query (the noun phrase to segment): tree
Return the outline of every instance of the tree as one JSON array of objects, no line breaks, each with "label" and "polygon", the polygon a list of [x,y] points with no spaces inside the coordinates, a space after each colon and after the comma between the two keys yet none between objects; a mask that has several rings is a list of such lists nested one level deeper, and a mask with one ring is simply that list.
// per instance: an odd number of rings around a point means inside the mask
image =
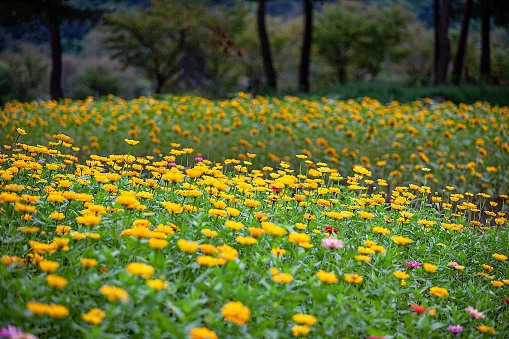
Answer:
[{"label": "tree", "polygon": [[60,28],[63,21],[76,21],[97,20],[102,12],[98,9],[79,7],[75,6],[67,0],[45,0],[41,1],[19,0],[4,0],[0,5],[0,17],[5,25],[12,25],[22,23],[33,25],[37,23],[44,23],[48,27],[50,34],[52,64],[50,82],[50,92],[52,99],[57,100],[64,97],[62,86],[62,56],[61,35]]},{"label": "tree", "polygon": [[309,83],[309,69],[310,59],[312,40],[313,16],[313,4],[312,0],[303,0],[305,17],[304,15],[304,26],[305,26],[303,38],[303,43],[302,47],[300,67],[299,80],[299,91],[305,92],[309,92],[310,88]]},{"label": "tree", "polygon": [[473,0],[466,0],[464,5],[462,25],[460,35],[458,40],[458,44],[453,67],[452,77],[455,84],[459,84],[461,79],[461,75],[463,68],[463,63],[465,55],[469,24],[472,12],[472,6]]},{"label": "tree", "polygon": [[448,31],[450,19],[450,15],[452,0],[434,0],[434,22],[435,34],[434,81],[435,85],[443,84],[446,81],[448,68],[450,57],[450,41],[448,35]]},{"label": "tree", "polygon": [[273,66],[269,40],[267,35],[265,23],[266,10],[265,8],[266,0],[258,0],[258,6],[257,17],[259,38],[261,47],[261,51],[267,83],[268,89],[275,91],[277,90],[277,81],[275,72]]},{"label": "tree", "polygon": [[316,34],[314,38],[319,54],[334,68],[337,78],[340,83],[346,82],[348,78],[348,69],[354,67],[361,73],[367,73],[374,77],[380,72],[383,61],[395,50],[395,46],[400,43],[406,32],[411,15],[400,6],[394,6],[383,8],[367,6],[360,2],[350,1],[339,4],[325,4],[322,11],[317,17]]},{"label": "tree", "polygon": [[133,66],[141,68],[155,80],[154,93],[162,93],[164,85],[171,81],[179,80],[182,70],[179,66],[179,62],[183,57],[186,50],[196,45],[196,37],[201,33],[199,22],[201,8],[192,4],[183,5],[176,1],[152,1],[152,6],[144,9],[140,8],[135,11],[122,10],[105,16],[106,22],[106,28],[111,34],[105,41],[109,48],[114,51],[113,58],[118,60],[126,66]]}]

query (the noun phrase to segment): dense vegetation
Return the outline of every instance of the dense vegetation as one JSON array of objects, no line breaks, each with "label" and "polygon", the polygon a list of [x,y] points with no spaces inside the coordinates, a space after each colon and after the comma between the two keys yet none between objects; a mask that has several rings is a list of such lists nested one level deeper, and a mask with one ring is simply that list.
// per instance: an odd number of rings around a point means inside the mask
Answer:
[{"label": "dense vegetation", "polygon": [[372,99],[352,101],[251,98],[243,94],[229,101],[212,102],[199,97],[141,98],[129,102],[119,99],[9,104],[3,108],[2,135],[7,136],[0,157],[1,248],[0,279],[0,334],[27,332],[42,338],[76,337],[93,338],[157,337],[164,338],[287,338],[291,337],[426,338],[457,334],[464,338],[479,338],[489,334],[501,338],[509,336],[509,266],[509,233],[506,225],[507,197],[508,108],[481,103],[457,105],[426,100],[411,103],[383,105]]}]

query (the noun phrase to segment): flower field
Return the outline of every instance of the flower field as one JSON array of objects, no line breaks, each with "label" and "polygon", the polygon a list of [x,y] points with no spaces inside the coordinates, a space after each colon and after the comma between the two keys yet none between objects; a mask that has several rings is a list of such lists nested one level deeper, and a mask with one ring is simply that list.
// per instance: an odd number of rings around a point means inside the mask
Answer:
[{"label": "flower field", "polygon": [[460,338],[509,337],[509,230],[507,226],[509,146],[508,127],[509,109],[486,104],[458,105],[425,100],[408,104],[392,103],[386,106],[374,100],[350,101],[251,98],[241,93],[230,101],[212,102],[202,98],[176,97],[165,100],[142,98],[127,102],[120,99],[32,103],[8,103],[3,109],[0,131],[5,139],[0,156],[0,337],[62,338],[418,338],[455,337]]}]

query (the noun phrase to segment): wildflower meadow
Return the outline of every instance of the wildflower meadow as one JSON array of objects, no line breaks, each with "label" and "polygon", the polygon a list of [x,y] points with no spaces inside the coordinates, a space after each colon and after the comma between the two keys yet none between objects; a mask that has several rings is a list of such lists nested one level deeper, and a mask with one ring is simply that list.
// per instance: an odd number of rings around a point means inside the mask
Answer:
[{"label": "wildflower meadow", "polygon": [[509,231],[506,218],[509,202],[509,108],[479,102],[472,104],[438,103],[430,99],[408,103],[383,103],[370,99],[339,101],[334,99],[264,98],[241,93],[229,100],[213,101],[197,97],[142,98],[126,101],[112,96],[99,100],[8,103],[3,107],[0,128],[3,144],[0,151],[0,338],[311,338],[509,338]]}]

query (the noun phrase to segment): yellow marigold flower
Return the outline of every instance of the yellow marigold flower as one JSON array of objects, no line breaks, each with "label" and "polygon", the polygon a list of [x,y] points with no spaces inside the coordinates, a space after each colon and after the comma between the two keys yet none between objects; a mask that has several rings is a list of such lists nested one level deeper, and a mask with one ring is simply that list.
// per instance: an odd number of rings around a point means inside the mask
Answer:
[{"label": "yellow marigold flower", "polygon": [[361,261],[369,262],[373,259],[371,257],[363,255],[357,255],[356,254],[355,259]]},{"label": "yellow marigold flower", "polygon": [[333,272],[326,272],[322,270],[316,273],[316,274],[320,280],[324,283],[330,284],[339,282],[338,281],[338,280],[335,273]]},{"label": "yellow marigold flower", "polygon": [[424,263],[423,266],[424,270],[429,273],[431,273],[435,272],[438,268],[438,266],[432,264],[426,263]]},{"label": "yellow marigold flower", "polygon": [[244,205],[249,206],[247,207],[253,208],[258,207],[261,203],[258,201],[257,200],[245,199],[244,201]]},{"label": "yellow marigold flower", "polygon": [[123,303],[127,303],[129,301],[129,297],[128,293],[124,289],[111,285],[103,285],[100,289],[100,293],[108,297],[109,301],[114,301],[117,299],[121,300]]},{"label": "yellow marigold flower", "polygon": [[87,322],[95,325],[96,326],[100,323],[101,323],[103,319],[105,316],[105,311],[103,311],[98,308],[92,308],[94,309],[90,309],[87,313],[82,313],[81,316],[82,319]]},{"label": "yellow marigold flower", "polygon": [[364,219],[370,219],[374,217],[375,215],[371,213],[363,211],[358,211],[357,213]]},{"label": "yellow marigold flower", "polygon": [[196,263],[197,263],[204,266],[215,266],[224,264],[226,261],[223,259],[219,259],[209,256],[199,256],[196,261]]},{"label": "yellow marigold flower", "polygon": [[133,146],[139,143],[139,141],[127,139],[125,139],[123,140],[131,146]]},{"label": "yellow marigold flower", "polygon": [[492,335],[496,334],[495,333],[495,331],[493,327],[491,327],[484,325],[478,325],[477,328],[483,333],[488,333]]},{"label": "yellow marigold flower", "polygon": [[286,250],[282,249],[278,247],[279,248],[273,248],[271,251],[272,254],[277,257],[283,256],[286,252]]},{"label": "yellow marigold flower", "polygon": [[56,212],[54,212],[50,214],[49,217],[55,220],[59,221],[65,218],[65,215],[62,213]]},{"label": "yellow marigold flower", "polygon": [[254,212],[253,214],[258,221],[261,222],[265,221],[267,219],[266,214],[267,213],[258,212]]},{"label": "yellow marigold flower", "polygon": [[309,214],[305,214],[304,216],[304,220],[305,219],[308,221],[314,220],[317,218],[313,215]]},{"label": "yellow marigold flower", "polygon": [[18,134],[21,135],[26,135],[27,133],[24,129],[18,128],[16,129]]},{"label": "yellow marigold flower", "polygon": [[242,304],[241,302],[234,302],[232,301],[223,306],[221,313],[225,320],[232,322],[239,326],[245,324],[249,321],[250,317],[250,309]]},{"label": "yellow marigold flower", "polygon": [[273,281],[278,283],[283,284],[293,281],[293,276],[287,273],[279,273],[274,275],[273,275],[272,279]]},{"label": "yellow marigold flower", "polygon": [[51,287],[56,288],[60,288],[65,287],[68,283],[67,279],[57,275],[50,274],[46,276],[46,280]]},{"label": "yellow marigold flower", "polygon": [[248,229],[252,237],[257,238],[264,234],[264,230],[262,228],[250,227]]},{"label": "yellow marigold flower", "polygon": [[491,281],[491,284],[496,287],[500,287],[504,286],[504,283],[501,281]]},{"label": "yellow marigold flower", "polygon": [[450,296],[449,295],[448,291],[444,288],[436,287],[431,287],[429,291],[430,294],[439,297],[446,296]]},{"label": "yellow marigold flower", "polygon": [[374,250],[370,248],[366,248],[362,246],[361,245],[358,249],[358,252],[362,254],[366,254],[371,255],[369,254],[374,254],[375,252]]},{"label": "yellow marigold flower", "polygon": [[50,306],[46,304],[37,302],[27,302],[26,305],[27,309],[31,311],[34,315],[43,315],[48,313],[48,310]]},{"label": "yellow marigold flower", "polygon": [[168,241],[162,239],[152,238],[148,241],[149,246],[155,249],[161,249],[167,246],[168,245]]},{"label": "yellow marigold flower", "polygon": [[84,267],[93,267],[97,265],[98,263],[96,259],[82,258],[80,258],[80,261]]},{"label": "yellow marigold flower", "polygon": [[126,269],[129,273],[133,275],[137,275],[141,276],[145,278],[150,278],[153,274],[155,269],[151,266],[143,263],[134,262],[127,265]]},{"label": "yellow marigold flower", "polygon": [[38,263],[41,270],[48,273],[52,273],[59,267],[59,263],[55,261],[47,260],[43,260]]},{"label": "yellow marigold flower", "polygon": [[391,237],[394,242],[398,244],[405,245],[411,242],[413,240],[407,237],[398,236],[394,236],[392,237]]},{"label": "yellow marigold flower", "polygon": [[492,270],[495,269],[491,266],[484,264],[482,264],[483,268],[487,270]]},{"label": "yellow marigold flower", "polygon": [[286,234],[286,230],[284,228],[276,226],[275,224],[268,222],[262,222],[262,226],[264,230],[265,233],[268,234],[276,236],[282,236]]},{"label": "yellow marigold flower", "polygon": [[308,334],[310,331],[309,327],[306,325],[294,325],[292,328],[292,332],[294,336],[295,337],[299,337]]},{"label": "yellow marigold flower", "polygon": [[402,280],[406,279],[410,277],[409,274],[408,274],[404,271],[394,271],[393,273],[395,277],[401,280]]},{"label": "yellow marigold flower", "polygon": [[179,239],[177,242],[177,244],[181,250],[187,253],[193,253],[197,250],[198,246],[198,243],[196,242],[188,241],[183,239]]},{"label": "yellow marigold flower", "polygon": [[373,227],[372,231],[376,233],[385,234],[390,234],[390,230],[389,229],[377,226],[376,226],[374,227]]},{"label": "yellow marigold flower", "polygon": [[221,209],[209,209],[208,214],[209,215],[216,217],[225,217],[227,216],[227,212]]},{"label": "yellow marigold flower", "polygon": [[48,307],[47,312],[48,315],[53,318],[58,319],[69,315],[69,310],[65,307],[66,306],[53,304]]},{"label": "yellow marigold flower", "polygon": [[202,328],[193,328],[189,333],[190,338],[193,339],[218,339],[218,338],[215,332],[210,330],[205,327],[200,327]]},{"label": "yellow marigold flower", "polygon": [[99,215],[89,214],[90,215],[85,215],[76,217],[76,222],[77,222],[84,225],[90,226],[94,226],[98,224],[99,224],[102,219],[103,218]]},{"label": "yellow marigold flower", "polygon": [[495,253],[494,255],[493,253],[493,256],[496,260],[500,261],[504,261],[508,259],[508,257],[507,256]]},{"label": "yellow marigold flower", "polygon": [[310,236],[304,233],[297,233],[291,232],[289,235],[288,240],[293,243],[309,243],[310,239],[311,240]]},{"label": "yellow marigold flower", "polygon": [[250,245],[254,244],[258,242],[255,238],[249,237],[245,237],[237,236],[235,240],[240,243],[244,245]]},{"label": "yellow marigold flower", "polygon": [[355,274],[347,274],[349,273],[345,274],[345,280],[348,282],[356,284],[364,282],[363,281],[363,277],[358,275],[359,274],[353,273]]},{"label": "yellow marigold flower", "polygon": [[219,246],[218,248],[221,258],[230,261],[237,259],[238,255],[238,251],[235,249],[227,245],[222,245],[224,246]]},{"label": "yellow marigold flower", "polygon": [[307,226],[306,224],[300,223],[296,223],[295,226],[300,230],[302,230],[306,228]]},{"label": "yellow marigold flower", "polygon": [[210,229],[203,229],[202,232],[206,237],[210,238],[214,237],[218,235],[218,232],[209,230]]},{"label": "yellow marigold flower", "polygon": [[159,279],[155,279],[151,280],[150,279],[146,281],[146,284],[151,287],[158,291],[162,289],[167,289],[169,286],[168,282]]},{"label": "yellow marigold flower", "polygon": [[213,245],[209,244],[201,244],[200,243],[199,248],[202,252],[206,254],[210,254],[217,253],[218,251],[217,247]]},{"label": "yellow marigold flower", "polygon": [[233,230],[238,230],[244,228],[244,225],[240,222],[236,222],[231,220],[227,220],[225,223],[225,226]]},{"label": "yellow marigold flower", "polygon": [[292,320],[298,323],[308,325],[314,325],[317,323],[317,319],[313,316],[304,314],[296,314],[292,316]]},{"label": "yellow marigold flower", "polygon": [[18,230],[24,233],[28,233],[30,234],[39,232],[40,228],[38,227],[19,227]]}]

